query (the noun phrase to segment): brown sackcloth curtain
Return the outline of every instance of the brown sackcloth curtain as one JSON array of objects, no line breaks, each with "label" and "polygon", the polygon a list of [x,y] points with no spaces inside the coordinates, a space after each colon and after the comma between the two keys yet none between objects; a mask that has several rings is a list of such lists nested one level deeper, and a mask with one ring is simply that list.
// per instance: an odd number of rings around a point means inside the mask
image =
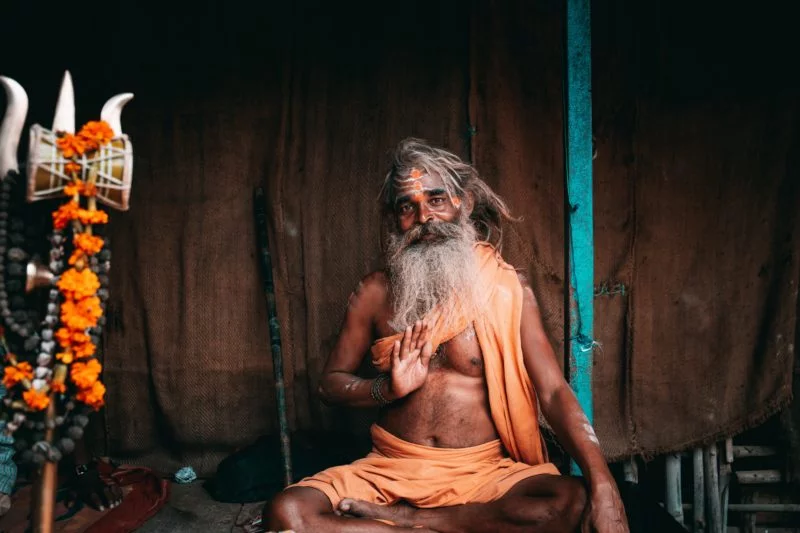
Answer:
[{"label": "brown sackcloth curtain", "polygon": [[[106,97],[129,89],[137,95],[122,117],[137,152],[131,212],[113,214],[109,231],[114,252],[104,353],[109,404],[102,418],[111,455],[168,470],[187,464],[206,474],[231,450],[277,430],[264,297],[261,292],[251,211],[252,188],[266,185],[287,382],[290,425],[296,429],[334,428],[363,433],[372,413],[323,407],[316,392],[320,372],[343,316],[348,295],[361,277],[381,264],[376,199],[390,149],[402,136],[421,136],[471,159],[522,220],[507,236],[506,256],[531,276],[555,349],[563,350],[564,251],[561,75],[562,15],[559,1],[358,3],[342,7],[319,1],[242,7],[235,2],[193,11],[139,3],[118,16],[117,42],[130,44],[130,53],[113,57],[105,70],[57,63],[74,69],[80,121],[94,118]],[[779,25],[792,18],[694,7],[690,18],[676,2],[593,2],[594,72],[596,299],[594,390],[596,424],[608,458],[676,450],[754,425],[789,401],[797,312],[800,186],[797,87],[779,75],[790,32],[769,30],[744,41],[734,29],[750,19]],[[41,65],[19,60],[6,73],[31,86],[32,119],[48,125],[58,76],[41,77]],[[31,26],[24,17],[10,31]]]},{"label": "brown sackcloth curtain", "polygon": [[[595,420],[604,449],[610,459],[677,450],[752,426],[787,404],[791,396],[791,374],[797,313],[799,170],[797,166],[798,119],[797,100],[784,84],[758,86],[739,70],[761,60],[765,71],[780,64],[780,49],[770,49],[770,39],[741,56],[739,47],[717,50],[719,36],[703,24],[714,21],[714,10],[699,11],[689,28],[679,9],[657,4],[647,9],[632,2],[593,3],[595,174],[595,336],[599,343],[593,377]],[[563,200],[561,78],[561,5],[533,2],[479,2],[473,15],[470,107],[476,132],[472,145],[475,164],[524,220],[519,229],[528,248],[517,256],[517,265],[529,267],[554,345],[563,340]],[[708,71],[702,63],[714,52],[718,71]],[[727,84],[717,89],[718,77],[726,75]],[[727,22],[742,22],[740,13]],[[643,23],[648,20],[660,21],[655,27]]]}]

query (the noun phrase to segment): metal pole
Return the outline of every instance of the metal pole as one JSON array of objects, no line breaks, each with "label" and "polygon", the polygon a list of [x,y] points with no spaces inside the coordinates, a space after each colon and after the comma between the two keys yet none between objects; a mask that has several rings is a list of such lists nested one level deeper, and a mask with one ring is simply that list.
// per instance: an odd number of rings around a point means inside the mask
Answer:
[{"label": "metal pole", "polygon": [[631,457],[623,463],[624,481],[634,484],[639,484],[638,466],[635,457]]},{"label": "metal pole", "polygon": [[272,267],[267,228],[266,205],[266,196],[263,188],[257,187],[254,196],[254,210],[260,254],[262,271],[263,288],[267,300],[270,337],[276,393],[276,398],[284,474],[285,485],[290,485],[293,481],[290,440],[286,405],[280,330],[277,312]]},{"label": "metal pole", "polygon": [[671,454],[666,456],[666,463],[665,467],[666,473],[666,495],[665,499],[666,509],[675,519],[680,524],[684,524],[684,516],[682,506],[681,479],[681,458],[679,454]]},{"label": "metal pole", "polygon": [[725,442],[725,452],[720,465],[720,492],[722,520],[722,532],[727,531],[727,518],[729,506],[731,472],[732,472],[733,450],[732,439],[728,438]]},{"label": "metal pole", "polygon": [[[570,352],[569,365],[570,383],[584,412],[591,424],[593,420],[592,387],[593,341],[594,258],[593,241],[592,150],[591,55],[591,31],[590,0],[566,0],[565,62],[563,88],[564,112],[564,163],[566,178],[566,197],[567,241],[565,247],[570,288],[567,293],[575,299],[568,303],[568,318],[570,342],[565,344]],[[578,466],[573,462],[572,473],[580,473]]]},{"label": "metal pole", "polygon": [[693,491],[693,498],[694,502],[693,509],[693,533],[705,533],[706,529],[705,509],[704,478],[703,453],[702,448],[697,448],[693,450],[693,474],[694,478]]},{"label": "metal pole", "polygon": [[716,443],[704,448],[704,462],[706,482],[706,493],[709,512],[708,524],[710,533],[722,533],[722,521],[718,471],[718,455]]}]

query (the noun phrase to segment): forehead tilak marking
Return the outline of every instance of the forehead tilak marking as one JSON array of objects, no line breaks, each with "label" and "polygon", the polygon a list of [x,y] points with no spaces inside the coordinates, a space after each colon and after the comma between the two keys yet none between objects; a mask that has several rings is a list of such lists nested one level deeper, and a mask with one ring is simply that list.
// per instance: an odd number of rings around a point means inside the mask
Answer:
[{"label": "forehead tilak marking", "polygon": [[416,168],[412,168],[407,177],[396,176],[394,180],[396,193],[397,197],[408,196],[415,202],[423,200],[423,193],[444,189],[447,193],[456,209],[460,207],[461,202],[458,197],[451,194],[444,179],[438,177],[442,184],[434,184],[429,187],[423,185],[421,180],[426,177],[434,179],[433,175],[424,173]]}]

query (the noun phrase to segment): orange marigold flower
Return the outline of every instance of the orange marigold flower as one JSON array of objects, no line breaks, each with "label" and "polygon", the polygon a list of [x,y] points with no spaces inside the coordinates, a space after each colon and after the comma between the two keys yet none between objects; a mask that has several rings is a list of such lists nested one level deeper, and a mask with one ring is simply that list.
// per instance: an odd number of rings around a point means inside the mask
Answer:
[{"label": "orange marigold flower", "polygon": [[83,195],[87,197],[92,197],[97,195],[97,186],[93,183],[85,183],[82,192]]},{"label": "orange marigold flower", "polygon": [[79,218],[79,211],[80,209],[78,203],[73,200],[62,205],[52,214],[54,227],[56,229],[63,229],[73,220]]},{"label": "orange marigold flower", "polygon": [[83,331],[71,331],[71,341],[74,345],[78,344],[89,343],[91,340],[90,336]]},{"label": "orange marigold flower", "polygon": [[[64,169],[65,173],[69,175],[72,174],[77,174],[81,172],[81,165],[73,161],[70,161],[65,164]],[[65,194],[72,195],[66,192],[66,187],[65,190]]]},{"label": "orange marigold flower", "polygon": [[72,268],[62,274],[57,283],[57,286],[67,299],[78,300],[86,297],[93,296],[100,287],[100,283],[96,274],[87,268],[80,271]]},{"label": "orange marigold flower", "polygon": [[65,158],[70,159],[77,155],[80,156],[84,154],[87,149],[86,142],[83,137],[74,135],[69,133],[65,133],[61,137],[57,138],[56,143],[57,148],[60,150]]},{"label": "orange marigold flower", "polygon": [[88,255],[92,255],[97,253],[102,249],[104,242],[102,238],[84,233],[80,233],[74,236],[73,241],[74,245]]},{"label": "orange marigold flower", "polygon": [[[91,296],[77,300],[67,300],[63,302],[61,307],[62,311],[62,319],[64,315],[77,315],[94,321],[102,315],[102,310],[99,298],[95,296]],[[87,328],[79,327],[71,327],[66,324],[68,328],[75,330],[83,330]]]},{"label": "orange marigold flower", "polygon": [[85,253],[81,250],[74,250],[69,259],[68,260],[68,264],[69,264],[74,266],[77,262],[83,258],[84,258]]},{"label": "orange marigold flower", "polygon": [[96,149],[101,146],[107,144],[114,136],[114,132],[108,123],[104,121],[90,121],[83,126],[78,135],[87,145],[91,146],[91,149]]},{"label": "orange marigold flower", "polygon": [[14,365],[5,366],[4,372],[3,383],[7,389],[13,387],[18,383],[25,379],[29,380],[33,379],[33,370],[30,364],[24,361]]},{"label": "orange marigold flower", "polygon": [[62,394],[66,392],[66,386],[64,382],[60,381],[53,381],[50,385],[50,390],[55,393],[60,394]]},{"label": "orange marigold flower", "polygon": [[69,184],[64,187],[64,191],[65,195],[72,197],[73,196],[81,193],[84,187],[84,182],[78,179],[75,179]]},{"label": "orange marigold flower", "polygon": [[64,326],[72,330],[84,330],[97,324],[97,320],[102,314],[99,297],[88,297],[77,301],[67,300],[62,303],[61,308],[61,320]]},{"label": "orange marigold flower", "polygon": [[32,410],[41,411],[48,407],[50,400],[49,396],[45,393],[33,389],[29,389],[23,393],[23,399]]},{"label": "orange marigold flower", "polygon": [[97,210],[79,209],[77,215],[82,224],[104,224],[108,222],[108,215],[103,211]]},{"label": "orange marigold flower", "polygon": [[86,358],[94,355],[96,351],[96,346],[91,342],[86,342],[82,343],[77,343],[72,345],[72,351],[76,359]]},{"label": "orange marigold flower", "polygon": [[55,332],[55,336],[58,343],[62,348],[69,348],[71,345],[71,332],[66,328],[62,327]]},{"label": "orange marigold flower", "polygon": [[99,381],[95,381],[90,388],[79,391],[76,395],[76,399],[91,407],[96,411],[100,409],[104,404],[104,397],[106,390],[105,386]]},{"label": "orange marigold flower", "polygon": [[56,355],[56,359],[57,359],[66,365],[70,364],[72,361],[74,354],[69,350],[65,350],[67,351],[57,353]]},{"label": "orange marigold flower", "polygon": [[72,351],[64,351],[66,352],[61,352],[56,354],[56,358],[63,363],[67,365],[73,362],[73,355]]},{"label": "orange marigold flower", "polygon": [[102,368],[99,362],[95,359],[89,359],[86,363],[80,362],[76,362],[71,365],[70,373],[73,383],[80,389],[86,389],[92,386],[97,380]]}]

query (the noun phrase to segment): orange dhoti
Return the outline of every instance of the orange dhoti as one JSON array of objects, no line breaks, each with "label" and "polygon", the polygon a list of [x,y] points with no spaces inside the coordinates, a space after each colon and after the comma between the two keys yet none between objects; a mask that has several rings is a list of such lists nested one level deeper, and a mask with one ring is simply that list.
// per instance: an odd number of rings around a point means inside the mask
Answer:
[{"label": "orange dhoti", "polygon": [[472,503],[484,503],[499,499],[522,479],[541,474],[559,475],[553,463],[544,463],[532,466],[514,460],[506,456],[500,439],[467,448],[438,448],[420,445],[402,440],[374,424],[371,429],[373,449],[366,457],[348,465],[331,468],[301,481],[294,486],[315,488],[326,494],[335,509],[343,498],[352,498],[378,504],[390,505],[402,500],[421,509]]}]

